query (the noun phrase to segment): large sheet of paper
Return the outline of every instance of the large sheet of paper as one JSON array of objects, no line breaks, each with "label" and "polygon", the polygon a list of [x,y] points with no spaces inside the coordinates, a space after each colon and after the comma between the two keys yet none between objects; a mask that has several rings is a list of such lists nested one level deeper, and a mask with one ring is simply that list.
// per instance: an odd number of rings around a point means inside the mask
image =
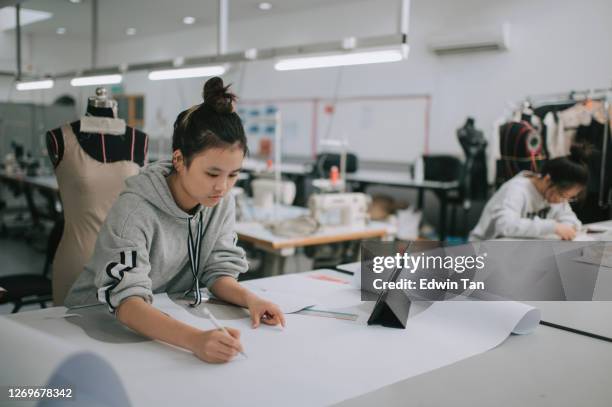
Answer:
[{"label": "large sheet of paper", "polygon": [[[190,405],[195,402],[210,405],[318,406],[332,404],[461,360],[486,351],[502,343],[511,332],[528,333],[538,325],[539,313],[535,308],[515,302],[441,302],[425,307],[415,306],[405,330],[368,326],[361,319],[353,322],[302,315],[286,315],[287,327],[283,329],[266,326],[252,330],[248,317],[220,320],[223,325],[240,329],[242,342],[249,359],[239,356],[227,365],[211,365],[200,361],[188,352],[161,343],[145,340],[122,326],[101,307],[71,311],[81,317],[61,318],[66,309],[56,308],[0,318],[1,343],[0,366],[13,366],[11,372],[0,368],[0,384],[38,384],[52,374],[61,359],[83,349],[93,352],[108,361],[120,378],[134,406]],[[365,316],[371,308],[372,303],[362,303],[353,295],[359,292],[348,284],[314,278],[285,280],[281,278],[258,281],[261,286],[292,289],[292,293],[305,293],[325,300],[327,305],[340,305]],[[154,297],[155,306],[182,321],[202,329],[213,329],[212,323],[199,314],[186,310],[183,303],[177,302],[162,294]],[[228,306],[209,305],[219,320],[224,313],[217,311]],[[341,300],[334,303],[332,294],[335,290]],[[45,348],[45,354],[39,361],[34,358]],[[27,335],[32,339],[24,341],[23,335]]]}]

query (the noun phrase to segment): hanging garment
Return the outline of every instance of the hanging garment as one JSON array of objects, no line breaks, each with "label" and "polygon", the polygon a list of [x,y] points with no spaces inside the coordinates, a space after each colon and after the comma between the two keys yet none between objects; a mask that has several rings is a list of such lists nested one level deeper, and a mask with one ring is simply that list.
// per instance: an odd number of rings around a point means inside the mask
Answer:
[{"label": "hanging garment", "polygon": [[588,127],[594,119],[602,124],[606,121],[602,102],[594,102],[584,103],[580,102],[569,108],[558,113],[559,138],[558,145],[560,149],[559,151],[561,156],[568,155],[572,144],[575,141],[577,129],[582,126]]},{"label": "hanging garment", "polygon": [[[585,148],[588,153],[587,163],[589,174],[589,178],[584,199],[576,203],[575,208],[578,217],[585,223],[591,223],[610,219],[610,209],[599,207],[601,183],[602,156],[605,125],[595,119],[587,126],[582,125],[576,128],[574,143]],[[607,157],[605,165],[604,178],[604,192],[603,201],[607,203],[608,197],[608,192],[612,185],[612,161],[610,157],[612,145],[608,136],[607,145]]]},{"label": "hanging garment", "polygon": [[[109,210],[124,187],[124,181],[128,176],[136,175],[139,171],[139,167],[135,160],[136,133],[133,129],[124,136],[97,134],[91,134],[83,139],[90,143],[98,143],[98,149],[87,149],[87,151],[99,150],[100,159],[92,157],[81,145],[71,125],[67,124],[60,129],[64,145],[62,158],[55,170],[63,204],[65,221],[64,232],[56,253],[53,265],[53,298],[55,305],[62,305],[70,288],[81,272],[92,254],[98,232]],[[129,155],[127,160],[108,162],[107,149],[111,144],[117,145],[122,142]]]}]

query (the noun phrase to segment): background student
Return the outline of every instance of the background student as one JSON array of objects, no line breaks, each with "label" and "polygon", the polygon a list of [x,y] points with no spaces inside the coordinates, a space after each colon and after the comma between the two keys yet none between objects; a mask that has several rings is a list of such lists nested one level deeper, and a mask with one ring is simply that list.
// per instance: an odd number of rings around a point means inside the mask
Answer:
[{"label": "background student", "polygon": [[574,200],[584,189],[587,184],[588,176],[584,150],[578,146],[572,146],[570,156],[556,158],[546,162],[538,174],[526,171],[521,172],[504,184],[487,203],[478,223],[470,234],[470,240],[486,240],[504,236],[511,237],[537,238],[556,233],[563,240],[573,240],[581,224],[569,205],[569,201]]}]

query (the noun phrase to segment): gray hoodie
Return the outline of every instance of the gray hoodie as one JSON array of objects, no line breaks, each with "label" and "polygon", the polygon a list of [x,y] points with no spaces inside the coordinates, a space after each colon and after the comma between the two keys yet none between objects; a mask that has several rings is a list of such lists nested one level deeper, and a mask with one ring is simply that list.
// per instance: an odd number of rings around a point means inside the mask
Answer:
[{"label": "gray hoodie", "polygon": [[486,205],[478,223],[470,234],[470,241],[494,239],[500,237],[512,237],[535,238],[554,233],[556,223],[566,223],[580,228],[581,224],[567,202],[556,204],[550,204],[536,188],[532,181],[532,177],[537,175],[526,171],[522,171],[504,184],[493,196]]},{"label": "gray hoodie", "polygon": [[71,307],[106,302],[112,311],[127,297],[138,296],[151,303],[153,293],[186,291],[192,287],[194,281],[188,254],[188,222],[191,222],[191,230],[196,234],[198,221],[202,211],[202,234],[200,248],[200,264],[198,275],[201,285],[210,288],[217,278],[224,276],[236,277],[241,273],[246,272],[248,267],[244,251],[236,245],[237,238],[234,231],[235,209],[233,197],[228,193],[216,206],[209,208],[200,206],[196,214],[190,215],[177,207],[165,179],[173,167],[170,161],[163,161],[148,166],[140,174],[127,179],[125,189],[109,212],[98,236],[92,257],[71,289],[65,301],[66,307]]}]

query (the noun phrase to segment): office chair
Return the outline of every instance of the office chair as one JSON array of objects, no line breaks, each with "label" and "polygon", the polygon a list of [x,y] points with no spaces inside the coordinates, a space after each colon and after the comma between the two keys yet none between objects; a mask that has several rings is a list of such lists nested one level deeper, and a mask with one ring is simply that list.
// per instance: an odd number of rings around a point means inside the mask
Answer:
[{"label": "office chair", "polygon": [[[341,154],[337,153],[319,153],[316,157],[316,161],[313,170],[313,176],[316,178],[326,178],[328,175],[333,165],[340,169]],[[356,155],[352,153],[347,153],[346,160],[346,172],[351,173],[356,172],[358,168],[358,159]]]},{"label": "office chair", "polygon": [[45,263],[41,274],[19,274],[0,277],[0,286],[6,290],[0,298],[0,304],[12,303],[14,305],[12,313],[18,312],[22,306],[39,303],[42,308],[46,308],[46,302],[52,300],[52,288],[51,281],[48,276],[56,251],[63,233],[64,221],[63,217],[56,221],[48,237]]},{"label": "office chair", "polygon": [[457,207],[463,207],[463,218],[462,227],[460,232],[462,237],[467,236],[467,226],[469,210],[469,197],[471,196],[470,183],[466,181],[471,174],[467,174],[465,165],[458,157],[450,155],[423,155],[424,169],[424,180],[446,182],[459,181],[459,187],[457,191],[450,192],[447,196],[447,204],[451,205],[450,230],[450,235],[455,235],[456,229]]}]

